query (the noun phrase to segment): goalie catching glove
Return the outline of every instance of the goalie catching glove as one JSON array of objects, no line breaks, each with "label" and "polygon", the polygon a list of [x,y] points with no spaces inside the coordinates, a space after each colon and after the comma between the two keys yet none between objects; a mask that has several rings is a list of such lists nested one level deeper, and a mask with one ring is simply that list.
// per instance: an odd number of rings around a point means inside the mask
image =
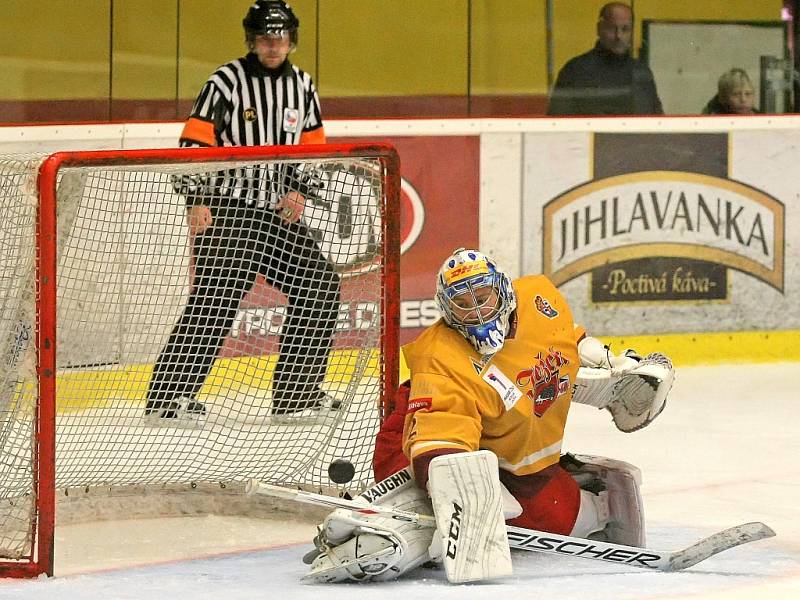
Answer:
[{"label": "goalie catching glove", "polygon": [[642,358],[635,351],[627,350],[620,356],[615,355],[596,338],[586,337],[577,345],[582,364],[574,386],[573,401],[609,410],[617,428],[624,432],[632,432],[647,426],[662,412],[674,380],[674,371],[670,359],[661,353],[652,353]]}]

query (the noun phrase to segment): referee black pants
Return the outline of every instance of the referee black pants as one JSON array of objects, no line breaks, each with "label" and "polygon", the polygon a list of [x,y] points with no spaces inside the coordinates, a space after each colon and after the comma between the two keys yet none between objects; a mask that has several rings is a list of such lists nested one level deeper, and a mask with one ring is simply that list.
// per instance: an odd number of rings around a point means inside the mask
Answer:
[{"label": "referee black pants", "polygon": [[201,388],[235,319],[241,300],[252,287],[259,273],[288,298],[288,305],[281,336],[279,357],[272,379],[273,413],[291,412],[312,406],[325,396],[319,387],[325,375],[339,307],[340,278],[329,261],[322,254],[306,226],[299,223],[285,224],[272,209],[231,207],[214,209],[213,225],[194,240],[195,271],[193,287],[183,312],[158,358],[148,388],[148,407],[183,396],[194,398]]}]

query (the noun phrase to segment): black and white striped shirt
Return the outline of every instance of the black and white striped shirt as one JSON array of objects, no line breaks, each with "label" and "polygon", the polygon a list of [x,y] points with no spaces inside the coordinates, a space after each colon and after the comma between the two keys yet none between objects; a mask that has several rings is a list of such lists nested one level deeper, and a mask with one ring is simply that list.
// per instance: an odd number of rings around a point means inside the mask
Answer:
[{"label": "black and white striped shirt", "polygon": [[227,63],[214,72],[203,87],[190,114],[190,119],[196,119],[214,124],[215,144],[209,144],[207,140],[200,140],[182,137],[180,145],[215,145],[238,146],[267,145],[294,145],[300,143],[302,134],[323,127],[318,93],[310,76],[287,60],[279,69],[269,70],[262,66],[254,54],[249,55]]},{"label": "black and white striped shirt", "polygon": [[[308,142],[325,142],[318,94],[311,77],[287,60],[282,66],[275,70],[264,68],[253,53],[219,67],[206,82],[195,102],[180,139],[181,147],[218,146],[292,145]],[[206,178],[187,177],[175,188],[185,196],[188,204],[210,204],[209,198],[229,197],[260,206],[274,206],[278,196],[283,195],[287,188],[288,172],[297,173],[296,169],[285,165],[281,168],[257,166],[237,168]]]}]

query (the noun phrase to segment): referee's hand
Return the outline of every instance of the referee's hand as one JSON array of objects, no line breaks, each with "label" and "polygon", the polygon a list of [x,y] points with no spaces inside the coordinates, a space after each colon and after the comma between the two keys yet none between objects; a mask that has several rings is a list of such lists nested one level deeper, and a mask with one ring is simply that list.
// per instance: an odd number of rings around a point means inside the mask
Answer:
[{"label": "referee's hand", "polygon": [[212,225],[213,220],[209,207],[202,205],[195,205],[188,208],[187,220],[191,237],[201,234],[209,227]]},{"label": "referee's hand", "polygon": [[287,193],[284,197],[280,199],[276,206],[280,216],[285,223],[293,223],[299,221],[302,215],[305,205],[305,197],[296,191],[292,190]]}]

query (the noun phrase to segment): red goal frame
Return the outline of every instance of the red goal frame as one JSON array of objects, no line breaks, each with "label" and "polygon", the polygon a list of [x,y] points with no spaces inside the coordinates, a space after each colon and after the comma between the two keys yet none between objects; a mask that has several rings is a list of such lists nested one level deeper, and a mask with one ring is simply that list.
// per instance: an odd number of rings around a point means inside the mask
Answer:
[{"label": "red goal frame", "polygon": [[32,578],[44,574],[52,577],[54,562],[56,423],[56,351],[57,244],[56,187],[59,170],[68,167],[86,167],[152,165],[182,162],[219,162],[243,160],[309,158],[330,159],[363,156],[379,160],[382,167],[381,177],[384,190],[382,232],[384,270],[381,306],[384,321],[381,336],[381,359],[384,382],[381,403],[383,409],[390,405],[399,377],[399,357],[400,173],[399,156],[393,146],[383,143],[368,144],[330,144],[310,146],[238,147],[59,152],[46,157],[39,167],[37,182],[39,202],[36,213],[36,255],[35,259],[36,313],[36,348],[38,395],[35,412],[36,426],[33,454],[34,516],[31,522],[31,553],[17,560],[0,559],[0,577]]}]

